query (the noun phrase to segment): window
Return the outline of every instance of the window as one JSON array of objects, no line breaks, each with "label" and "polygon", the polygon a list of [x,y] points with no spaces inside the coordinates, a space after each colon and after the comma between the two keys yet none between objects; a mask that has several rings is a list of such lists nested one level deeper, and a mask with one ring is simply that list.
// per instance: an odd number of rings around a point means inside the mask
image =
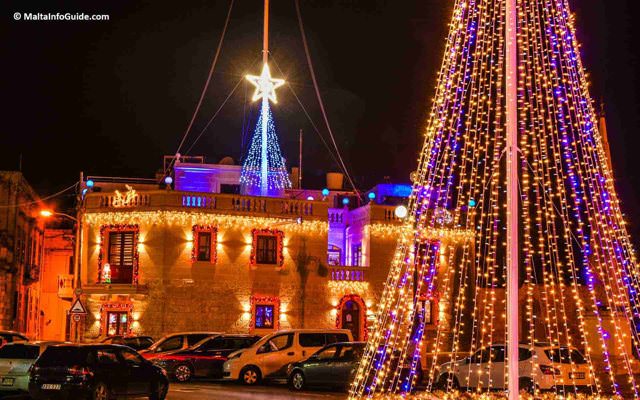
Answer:
[{"label": "window", "polygon": [[257,237],[256,258],[256,262],[259,264],[277,264],[277,237],[270,235],[260,235]]},{"label": "window", "polygon": [[587,362],[583,355],[579,351],[574,349],[564,348],[557,348],[553,349],[543,350],[550,361],[559,363],[564,364],[571,364],[572,362],[575,364],[586,364]]},{"label": "window", "polygon": [[216,259],[217,228],[209,226],[203,226],[197,225],[192,227],[194,245],[192,251],[192,261],[197,261],[215,263]]},{"label": "window", "polygon": [[120,335],[124,335],[128,333],[128,313],[125,311],[121,312],[107,312],[107,336]]},{"label": "window", "polygon": [[419,303],[419,307],[422,307],[422,315],[424,324],[429,325],[430,325],[434,324],[432,312],[433,305],[431,300],[424,300]]},{"label": "window", "polygon": [[240,185],[236,184],[220,184],[220,193],[227,194],[239,194],[240,192]]},{"label": "window", "polygon": [[187,343],[189,347],[192,346],[197,343],[211,335],[205,334],[188,334],[187,337]]},{"label": "window", "polygon": [[490,358],[492,363],[503,362],[505,361],[505,347],[503,346],[492,346],[491,351]]},{"label": "window", "polygon": [[351,260],[351,265],[354,266],[362,266],[362,245],[360,244],[354,244],[356,245],[352,245]]},{"label": "window", "polygon": [[328,250],[328,264],[332,266],[337,266],[341,264],[341,249],[338,247],[334,245],[329,245]]},{"label": "window", "polygon": [[103,365],[117,364],[119,362],[117,356],[114,349],[97,349],[96,352],[97,359],[97,363]]},{"label": "window", "polygon": [[36,345],[18,344],[9,344],[11,345],[6,345],[0,348],[0,358],[5,359],[24,359],[33,360],[37,359],[40,352],[40,347]]},{"label": "window", "polygon": [[143,363],[141,356],[134,352],[130,350],[126,349],[122,349],[121,348],[120,353],[124,361],[128,364],[133,364],[138,365]]},{"label": "window", "polygon": [[325,344],[325,334],[321,333],[300,333],[299,338],[299,342],[302,347],[323,347]]},{"label": "window", "polygon": [[252,229],[252,249],[250,259],[251,265],[261,264],[270,265],[275,265],[279,267],[282,267],[284,263],[283,252],[283,244],[284,234],[282,231],[269,229]]},{"label": "window", "polygon": [[200,346],[200,350],[207,351],[212,350],[216,350],[225,349],[226,344],[227,340],[225,338],[221,337],[216,337],[208,340]]},{"label": "window", "polygon": [[316,358],[319,360],[327,360],[335,358],[337,353],[338,353],[338,347],[336,346],[332,346],[327,348],[326,348],[316,353]]},{"label": "window", "polygon": [[110,283],[132,283],[133,279],[133,273],[135,253],[135,231],[118,231],[116,232],[109,232],[108,244],[109,248],[107,261],[110,266]]},{"label": "window", "polygon": [[266,344],[261,347],[266,350],[262,352],[272,352],[284,350],[292,346],[293,344],[293,339],[294,333],[290,333],[276,336],[269,340]]},{"label": "window", "polygon": [[199,232],[197,236],[197,261],[211,261],[211,232]]},{"label": "window", "polygon": [[255,306],[255,328],[260,329],[274,329],[274,305],[263,305],[259,304]]},{"label": "window", "polygon": [[362,356],[364,350],[364,346],[344,345],[341,349],[340,355],[339,356],[339,360],[344,361],[348,361],[359,360]]},{"label": "window", "polygon": [[171,337],[162,342],[155,348],[155,352],[161,352],[180,349],[183,347],[184,338],[180,334],[180,336]]},{"label": "window", "polygon": [[326,339],[326,343],[329,344],[339,342],[346,342],[350,341],[348,335],[345,333],[331,333],[325,335]]}]

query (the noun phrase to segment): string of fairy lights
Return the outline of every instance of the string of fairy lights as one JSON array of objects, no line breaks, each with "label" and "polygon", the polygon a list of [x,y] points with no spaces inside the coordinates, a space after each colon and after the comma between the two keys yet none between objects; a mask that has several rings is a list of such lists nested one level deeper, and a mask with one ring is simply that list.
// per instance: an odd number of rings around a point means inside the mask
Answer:
[{"label": "string of fairy lights", "polygon": [[[506,315],[506,253],[505,68],[505,4],[498,0],[456,0],[434,97],[408,207],[410,216],[399,230],[399,240],[369,339],[350,391],[350,399],[411,391],[415,387],[418,363],[423,355],[426,389],[452,392],[461,388],[474,392],[504,388],[508,373],[504,359]],[[519,0],[517,9],[518,39],[517,97],[519,162],[520,265],[521,349],[533,355],[542,342],[559,350],[551,356],[551,366],[534,356],[520,362],[532,371],[529,389],[534,390],[544,378],[559,394],[576,393],[586,388],[591,395],[609,394],[621,396],[623,389],[640,397],[640,384],[632,375],[638,364],[632,353],[638,342],[640,274],[606,157],[579,52],[574,19],[567,0]],[[434,336],[425,340],[419,300],[438,292],[441,318]],[[435,211],[443,209],[451,213],[450,231],[461,233],[446,245],[433,233],[444,228]],[[467,369],[461,372],[457,360],[471,355]],[[495,368],[503,368],[501,375],[489,373]],[[560,364],[568,374],[557,372]]]}]

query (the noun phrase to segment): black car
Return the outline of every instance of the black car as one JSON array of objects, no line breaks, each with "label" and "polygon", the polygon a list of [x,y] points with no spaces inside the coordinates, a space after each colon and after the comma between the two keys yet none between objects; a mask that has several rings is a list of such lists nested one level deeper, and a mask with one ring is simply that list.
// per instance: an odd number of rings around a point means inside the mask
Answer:
[{"label": "black car", "polygon": [[137,351],[146,349],[153,345],[154,341],[152,337],[148,336],[128,336],[116,335],[114,336],[110,336],[102,340],[101,343],[108,344],[119,344],[128,346],[132,348]]},{"label": "black car", "polygon": [[153,400],[163,400],[166,396],[169,384],[165,372],[142,358],[137,352],[126,346],[102,344],[91,344],[89,345],[58,345],[48,347],[35,362],[30,372],[29,393],[33,399],[71,399],[90,398],[94,400],[107,400],[115,397],[128,396],[147,396]]},{"label": "black car", "polygon": [[366,344],[365,342],[341,342],[328,345],[317,351],[306,360],[291,364],[288,368],[288,379],[289,385],[292,390],[302,390],[306,387],[313,386],[327,386],[345,388],[350,384],[355,373]]},{"label": "black car", "polygon": [[188,349],[168,352],[158,356],[151,360],[156,365],[164,369],[167,373],[169,377],[179,382],[187,382],[193,377],[204,377],[214,379],[221,379],[223,376],[223,365],[226,360],[228,355],[237,350],[249,347],[261,338],[261,336],[233,334],[221,334],[206,338]]}]

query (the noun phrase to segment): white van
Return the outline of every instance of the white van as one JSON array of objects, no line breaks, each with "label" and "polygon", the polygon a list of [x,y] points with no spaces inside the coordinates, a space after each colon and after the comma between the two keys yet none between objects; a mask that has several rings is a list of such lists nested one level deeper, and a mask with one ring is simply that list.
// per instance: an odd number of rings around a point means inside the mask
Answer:
[{"label": "white van", "polygon": [[250,347],[230,354],[223,367],[223,375],[225,380],[239,380],[245,384],[252,385],[259,383],[263,379],[286,379],[287,365],[307,358],[325,345],[337,342],[353,342],[352,331],[345,329],[293,329],[278,331],[265,336]]}]

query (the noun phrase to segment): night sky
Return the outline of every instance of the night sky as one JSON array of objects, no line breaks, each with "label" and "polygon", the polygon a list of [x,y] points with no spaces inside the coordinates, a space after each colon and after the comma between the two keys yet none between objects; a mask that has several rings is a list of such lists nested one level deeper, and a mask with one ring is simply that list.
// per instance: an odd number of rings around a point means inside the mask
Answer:
[{"label": "night sky", "polygon": [[[5,21],[0,28],[3,52],[1,169],[18,169],[21,153],[23,173],[43,197],[76,182],[80,171],[93,175],[152,177],[162,165],[162,155],[175,153],[202,90],[229,6],[229,1],[195,1],[173,2],[151,1],[66,1],[64,6],[25,1],[0,4]],[[392,180],[407,182],[422,144],[421,136],[441,57],[453,0],[301,0],[302,14],[316,72],[332,127],[346,162],[358,185],[365,189],[389,176]],[[640,240],[640,158],[637,154],[640,129],[638,65],[640,30],[634,23],[640,16],[632,0],[572,0],[583,57],[591,78],[592,97],[605,100],[616,183],[637,244]],[[240,160],[255,123],[257,107],[249,102],[251,86],[243,82],[198,142],[193,142],[244,73],[258,73],[262,35],[262,0],[236,0],[220,59],[200,113],[181,154],[204,155],[209,163],[228,155]],[[273,75],[286,78],[321,131],[326,135],[307,66],[292,0],[271,0],[271,66]],[[324,172],[338,169],[290,91],[283,87],[279,92],[279,103],[273,108],[282,148],[289,165],[297,163],[298,129],[305,134],[305,179],[307,186],[322,187]],[[14,12],[75,12],[110,14],[109,22],[71,22],[13,21]]]}]

